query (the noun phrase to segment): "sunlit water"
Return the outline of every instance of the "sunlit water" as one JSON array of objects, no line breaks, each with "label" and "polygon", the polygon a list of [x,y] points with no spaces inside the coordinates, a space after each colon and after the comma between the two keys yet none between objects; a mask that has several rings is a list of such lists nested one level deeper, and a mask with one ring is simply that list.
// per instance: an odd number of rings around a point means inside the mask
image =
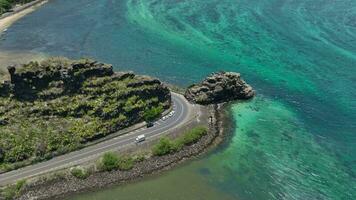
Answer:
[{"label": "sunlit water", "polygon": [[42,8],[13,25],[0,42],[0,50],[39,53],[68,56],[74,58],[89,56],[114,65],[116,70],[132,70],[138,73],[156,76],[171,83],[186,86],[201,79],[209,73],[220,70],[237,71],[257,90],[258,96],[253,101],[237,103],[231,106],[235,127],[228,143],[204,157],[156,177],[151,177],[140,182],[119,186],[102,191],[76,196],[69,199],[157,199],[161,200],[172,199],[315,199],[356,199],[356,36],[356,1],[352,0],[127,0],[52,0]]}]

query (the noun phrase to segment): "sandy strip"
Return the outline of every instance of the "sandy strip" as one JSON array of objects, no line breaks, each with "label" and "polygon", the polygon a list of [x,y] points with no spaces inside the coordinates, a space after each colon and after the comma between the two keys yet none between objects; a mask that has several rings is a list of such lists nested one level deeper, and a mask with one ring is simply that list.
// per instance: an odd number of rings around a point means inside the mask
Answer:
[{"label": "sandy strip", "polygon": [[[30,4],[26,4],[18,8],[14,13],[9,15],[9,16],[2,18],[0,18],[0,33],[1,33],[15,22],[26,15],[32,12],[37,8],[45,3],[49,2],[47,1],[49,0],[38,0],[34,2],[33,2]],[[32,6],[29,6],[30,5]]]},{"label": "sandy strip", "polygon": [[48,56],[44,54],[39,53],[27,52],[21,52],[5,51],[1,50],[0,53],[0,82],[5,79],[9,79],[8,78],[7,66],[14,65],[18,65],[30,62],[31,61],[39,61],[39,62],[47,58]]}]

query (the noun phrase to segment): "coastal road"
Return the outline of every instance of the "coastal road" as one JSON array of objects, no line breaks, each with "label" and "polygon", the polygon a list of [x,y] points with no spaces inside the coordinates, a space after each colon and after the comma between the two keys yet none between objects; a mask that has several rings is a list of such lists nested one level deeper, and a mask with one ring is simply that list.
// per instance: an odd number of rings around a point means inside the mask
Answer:
[{"label": "coastal road", "polygon": [[173,116],[163,121],[162,119],[156,122],[154,126],[149,128],[145,127],[131,132],[102,142],[64,155],[53,158],[53,159],[5,173],[0,175],[0,185],[4,185],[15,182],[21,179],[27,178],[57,170],[76,165],[98,158],[102,154],[109,151],[116,151],[135,143],[135,139],[138,135],[145,134],[147,140],[160,136],[186,123],[196,114],[195,107],[187,102],[183,96],[178,94],[172,93],[173,109],[175,111]]}]

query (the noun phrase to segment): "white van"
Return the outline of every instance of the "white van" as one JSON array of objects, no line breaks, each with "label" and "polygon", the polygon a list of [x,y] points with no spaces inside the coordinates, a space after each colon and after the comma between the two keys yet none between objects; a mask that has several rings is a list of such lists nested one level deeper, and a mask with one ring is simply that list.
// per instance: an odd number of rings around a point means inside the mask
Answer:
[{"label": "white van", "polygon": [[146,138],[144,134],[137,136],[135,140],[137,144],[138,143],[145,141]]}]

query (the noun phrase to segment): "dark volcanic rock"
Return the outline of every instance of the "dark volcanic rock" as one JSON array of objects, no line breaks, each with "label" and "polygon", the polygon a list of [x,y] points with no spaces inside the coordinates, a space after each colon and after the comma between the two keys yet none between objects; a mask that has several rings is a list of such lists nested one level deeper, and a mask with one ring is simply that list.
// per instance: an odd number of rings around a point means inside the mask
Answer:
[{"label": "dark volcanic rock", "polygon": [[190,101],[196,103],[205,105],[210,104],[221,103],[239,99],[249,99],[253,97],[255,93],[251,86],[246,83],[241,77],[239,73],[231,72],[221,72],[217,73],[214,73],[208,77],[202,82],[198,84],[193,85],[188,88],[184,96]]},{"label": "dark volcanic rock", "polygon": [[[32,62],[22,66],[19,70],[12,66],[8,67],[9,74],[10,74],[13,91],[14,96],[21,99],[35,99],[42,90],[47,89],[52,86],[50,84],[54,82],[61,82],[55,86],[60,86],[60,90],[56,90],[58,92],[57,96],[66,93],[70,93],[79,89],[83,81],[91,77],[97,77],[110,76],[114,73],[111,65],[101,63],[88,59],[84,59],[79,61],[71,62],[67,60],[53,60],[42,63]],[[7,92],[8,88],[3,84],[0,89]]]}]

